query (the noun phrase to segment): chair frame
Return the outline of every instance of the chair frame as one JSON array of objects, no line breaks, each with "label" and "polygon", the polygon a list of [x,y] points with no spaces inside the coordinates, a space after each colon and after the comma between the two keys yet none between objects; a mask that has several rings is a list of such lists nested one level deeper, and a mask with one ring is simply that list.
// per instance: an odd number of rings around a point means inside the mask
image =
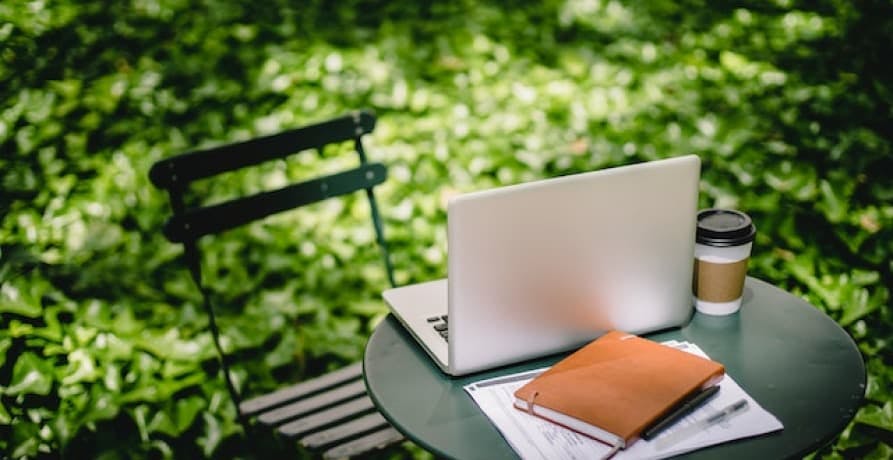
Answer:
[{"label": "chair frame", "polygon": [[[390,286],[395,286],[393,271],[373,187],[384,182],[388,172],[383,164],[368,161],[361,138],[374,130],[376,119],[370,111],[362,110],[326,121],[285,131],[277,134],[185,153],[158,161],[148,173],[155,187],[168,191],[172,212],[162,231],[169,241],[184,244],[184,259],[191,275],[202,296],[219,362],[230,397],[238,409],[240,421],[247,430],[247,417],[256,416],[262,424],[278,428],[279,433],[291,438],[303,436],[301,443],[310,448],[329,446],[342,439],[349,441],[330,448],[324,456],[343,457],[401,440],[402,436],[391,427],[353,440],[348,439],[357,429],[361,433],[376,424],[386,423],[377,412],[354,421],[350,431],[329,427],[338,416],[351,416],[351,411],[374,409],[367,397],[361,402],[353,400],[353,405],[344,402],[366,391],[355,384],[344,384],[361,376],[362,370],[359,363],[273,393],[242,401],[232,381],[227,360],[218,340],[220,334],[209,293],[202,281],[201,256],[198,242],[201,237],[219,233],[285,211],[327,199],[365,190],[378,243]],[[306,180],[275,190],[257,193],[206,206],[186,207],[185,196],[193,182],[314,149],[321,153],[326,145],[351,141],[359,159],[359,167]],[[323,393],[333,386],[338,386],[334,391]],[[292,419],[310,414],[302,419]]]}]

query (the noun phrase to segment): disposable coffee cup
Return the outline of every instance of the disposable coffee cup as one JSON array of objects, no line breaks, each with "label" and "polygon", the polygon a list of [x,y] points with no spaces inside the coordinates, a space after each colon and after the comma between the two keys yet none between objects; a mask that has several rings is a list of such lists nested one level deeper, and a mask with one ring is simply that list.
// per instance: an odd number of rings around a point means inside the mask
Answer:
[{"label": "disposable coffee cup", "polygon": [[698,311],[711,315],[727,315],[737,312],[741,306],[743,287],[756,230],[749,216],[739,211],[720,209],[707,209],[698,212],[696,237],[693,284],[693,290],[695,306]]}]

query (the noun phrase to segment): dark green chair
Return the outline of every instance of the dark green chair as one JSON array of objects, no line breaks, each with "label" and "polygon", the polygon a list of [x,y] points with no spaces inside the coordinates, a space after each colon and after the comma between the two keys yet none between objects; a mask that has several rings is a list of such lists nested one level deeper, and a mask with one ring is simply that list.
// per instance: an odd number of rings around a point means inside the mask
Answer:
[{"label": "dark green chair", "polygon": [[[374,129],[376,118],[369,111],[358,111],[335,119],[269,136],[184,154],[159,161],[151,167],[150,178],[154,185],[168,192],[173,214],[163,229],[166,239],[184,245],[184,258],[193,279],[201,292],[209,319],[209,325],[220,359],[221,368],[230,394],[239,411],[240,419],[248,430],[249,418],[255,421],[254,428],[266,426],[314,451],[333,458],[359,455],[404,439],[375,409],[366,392],[362,377],[362,366],[359,362],[335,371],[268,394],[242,401],[231,380],[226,358],[219,344],[219,333],[208,290],[202,283],[201,262],[199,239],[284,211],[363,190],[367,196],[377,240],[390,284],[394,285],[393,273],[373,190],[386,179],[387,172],[384,164],[367,161],[361,138]],[[321,153],[326,145],[353,141],[359,163],[356,168],[299,182],[273,191],[266,191],[210,205],[187,206],[186,197],[192,182],[315,149]]]}]

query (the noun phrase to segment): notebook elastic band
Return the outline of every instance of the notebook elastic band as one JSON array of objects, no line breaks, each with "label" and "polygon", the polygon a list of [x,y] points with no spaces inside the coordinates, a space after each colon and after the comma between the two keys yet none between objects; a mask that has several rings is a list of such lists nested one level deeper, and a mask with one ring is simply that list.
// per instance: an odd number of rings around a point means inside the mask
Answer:
[{"label": "notebook elastic band", "polygon": [[527,407],[528,411],[530,414],[534,414],[534,401],[537,395],[538,395],[538,391],[534,391],[530,396],[527,401]]}]

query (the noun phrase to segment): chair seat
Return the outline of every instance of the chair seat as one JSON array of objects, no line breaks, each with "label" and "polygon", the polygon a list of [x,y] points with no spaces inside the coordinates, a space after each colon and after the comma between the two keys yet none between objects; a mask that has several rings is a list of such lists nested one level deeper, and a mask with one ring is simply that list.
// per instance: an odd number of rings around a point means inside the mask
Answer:
[{"label": "chair seat", "polygon": [[259,423],[274,429],[281,435],[290,439],[297,439],[302,446],[317,451],[323,451],[323,458],[340,458],[356,456],[403,440],[403,436],[391,426],[376,410],[366,391],[362,376],[362,364],[358,362],[330,373],[244,401],[238,406],[242,415],[255,417]]}]

